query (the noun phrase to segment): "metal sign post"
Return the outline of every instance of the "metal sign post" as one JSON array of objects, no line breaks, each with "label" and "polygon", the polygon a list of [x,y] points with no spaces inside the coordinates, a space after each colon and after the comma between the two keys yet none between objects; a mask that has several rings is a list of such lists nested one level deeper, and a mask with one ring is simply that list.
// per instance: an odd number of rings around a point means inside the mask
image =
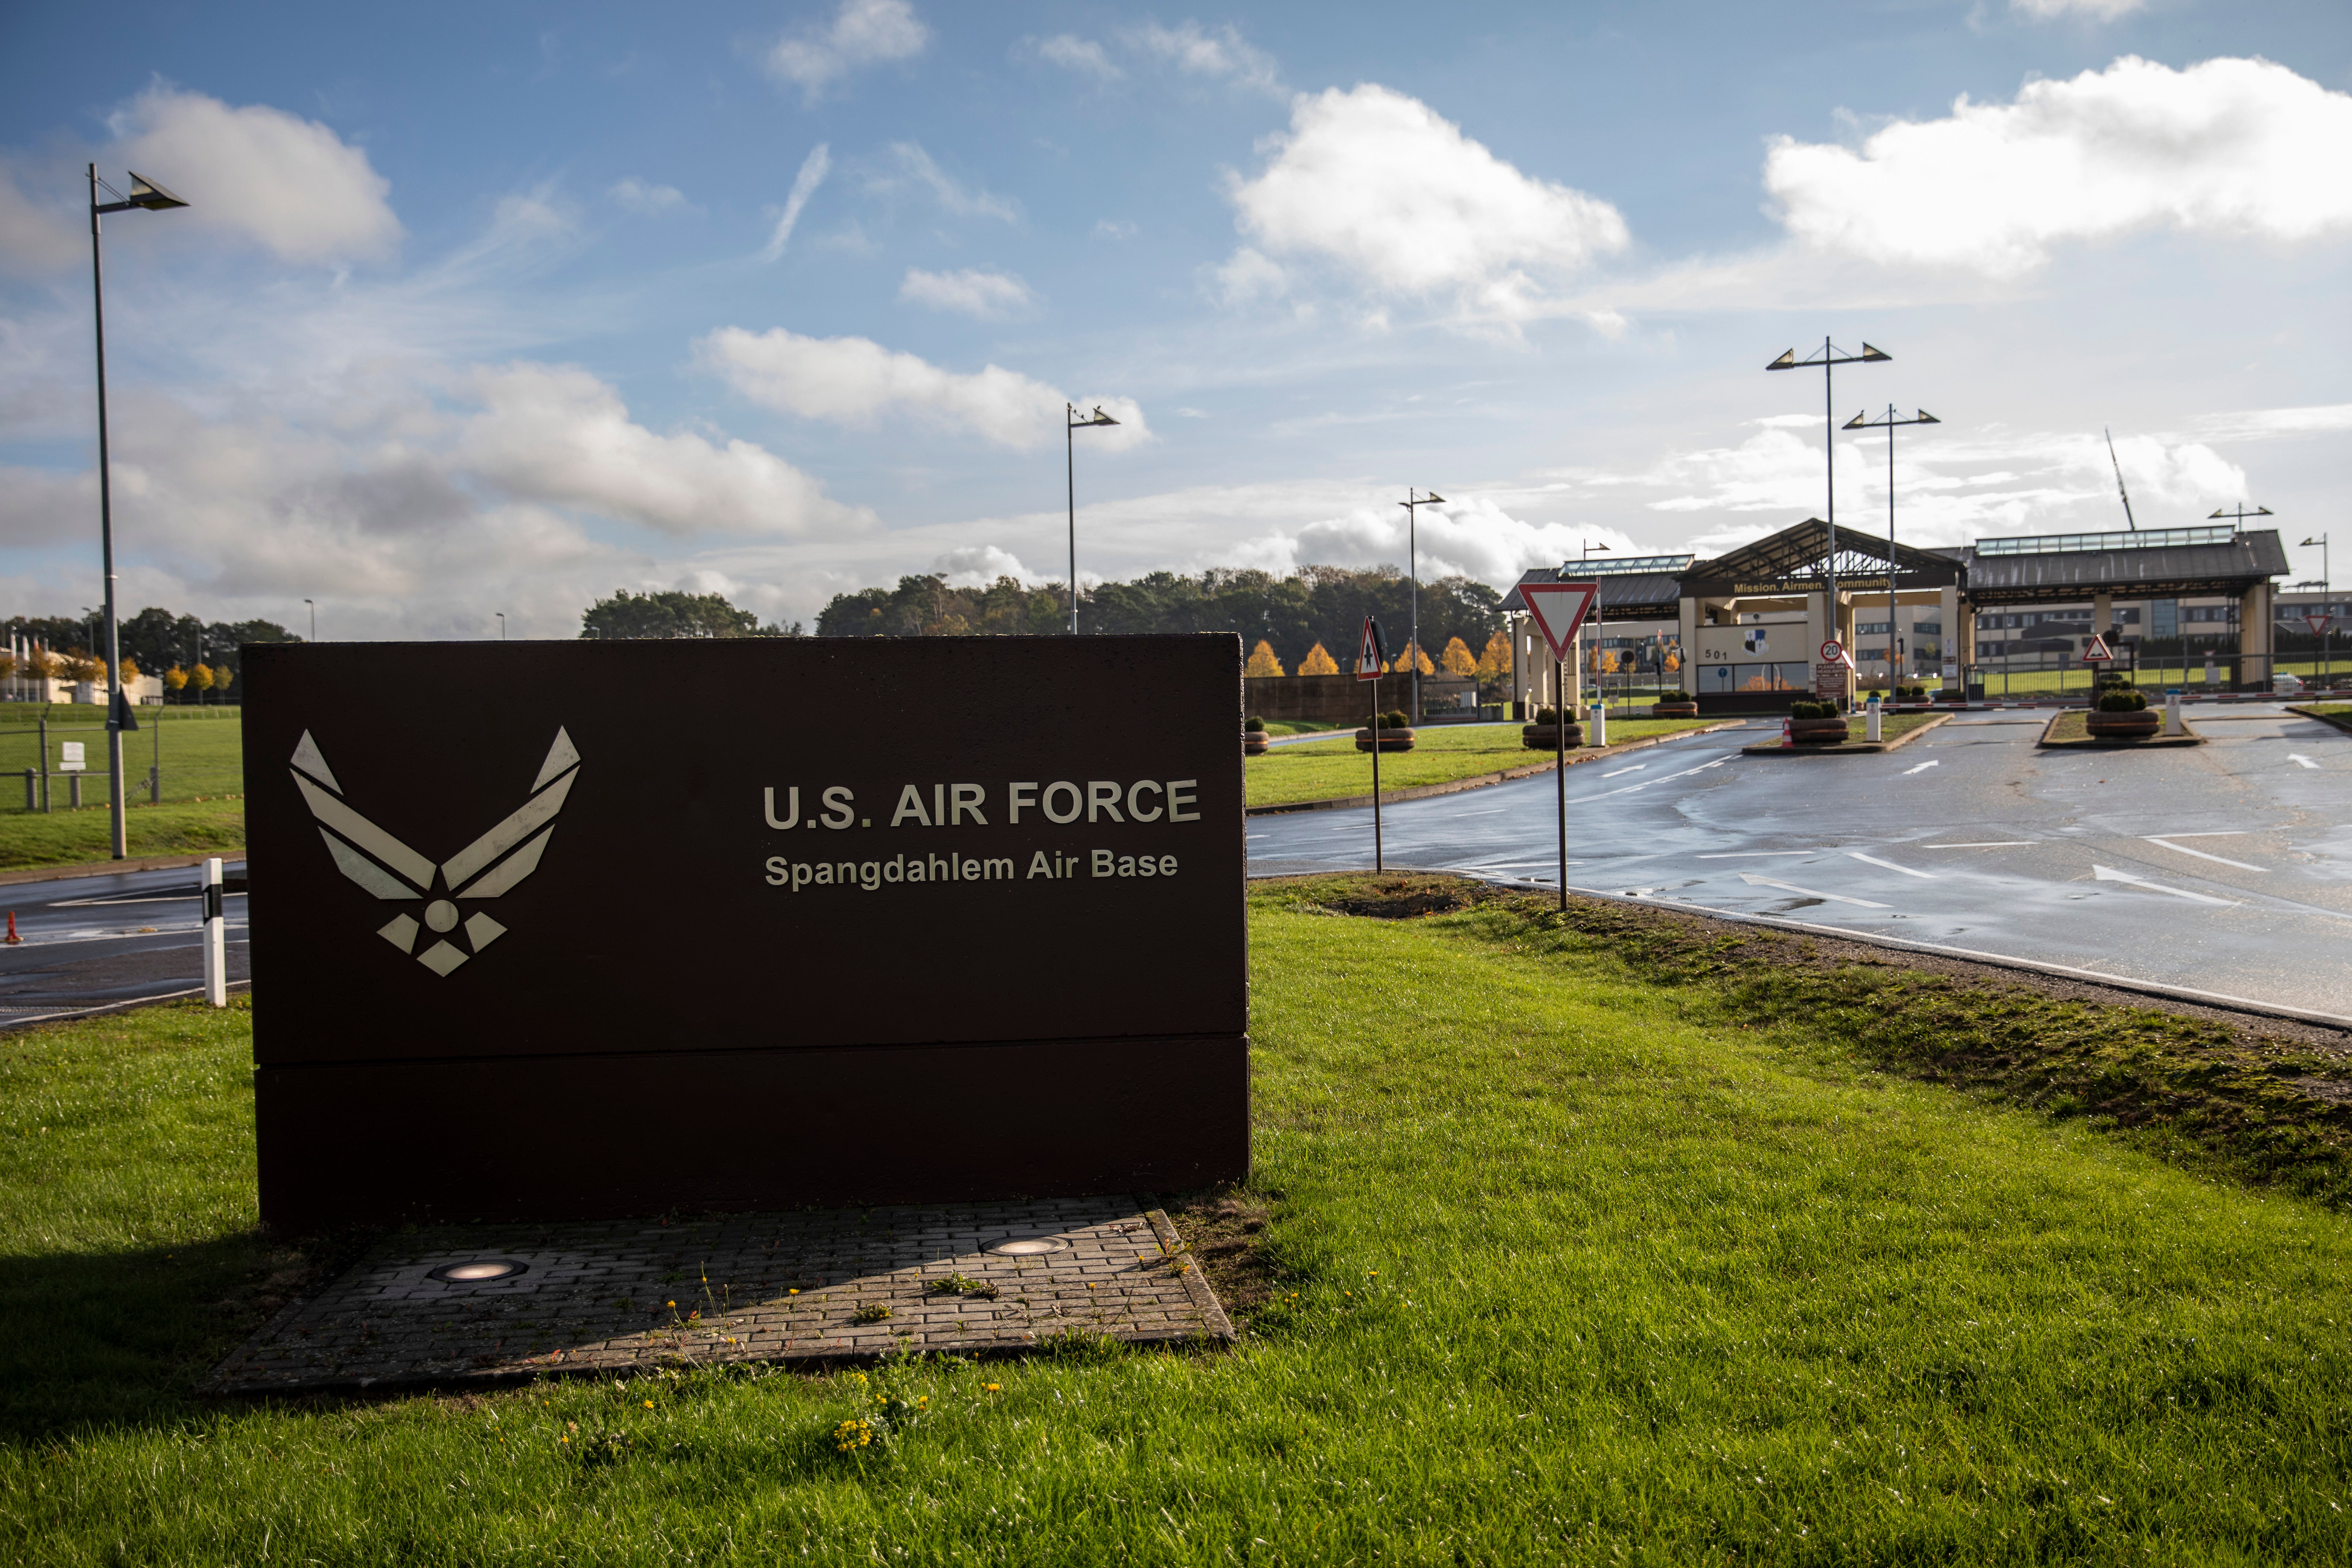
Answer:
[{"label": "metal sign post", "polygon": [[1559,829],[1559,901],[1563,912],[1567,906],[1566,869],[1565,730],[1568,720],[1564,672],[1578,630],[1598,598],[1598,583],[1524,584],[1520,590],[1522,600],[1555,658],[1556,790]]},{"label": "metal sign post", "polygon": [[1366,616],[1358,658],[1357,679],[1372,682],[1372,707],[1370,733],[1372,765],[1372,792],[1376,872],[1385,870],[1381,809],[1380,763],[1381,731],[1381,715],[1379,704],[1379,678],[1385,666],[1385,653],[1375,618]]}]

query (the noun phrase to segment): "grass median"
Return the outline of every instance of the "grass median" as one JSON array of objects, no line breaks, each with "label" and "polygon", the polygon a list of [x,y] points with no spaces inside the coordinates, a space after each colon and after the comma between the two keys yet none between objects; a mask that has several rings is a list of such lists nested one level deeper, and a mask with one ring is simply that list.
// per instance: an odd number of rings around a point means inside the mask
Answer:
[{"label": "grass median", "polygon": [[1432,878],[1262,883],[1251,892],[1256,1134],[1254,1186],[1223,1206],[1252,1216],[1210,1266],[1248,1326],[1233,1352],[1145,1353],[1083,1344],[1023,1363],[922,1363],[896,1375],[929,1410],[887,1449],[842,1454],[827,1435],[874,1395],[851,1375],[698,1372],[460,1396],[212,1406],[188,1394],[195,1373],[332,1247],[301,1255],[254,1237],[246,1013],[170,1007],[6,1038],[0,1047],[0,1555],[55,1562],[292,1560],[341,1563],[502,1560],[1151,1563],[2341,1561],[2352,1549],[2349,1226],[2330,1166],[2330,1100],[2302,1116],[2319,1142],[2253,1153],[2097,1109],[2156,1071],[2145,1055],[2213,1058],[2174,1087],[2227,1100],[2247,1061],[2326,1073],[2217,1026],[1826,956],[1795,938],[1715,931],[1660,912],[1580,901],[1570,914]]},{"label": "grass median", "polygon": [[[1519,723],[1431,726],[1417,730],[1414,750],[1381,755],[1382,790],[1449,783],[1548,761],[1552,752],[1526,749]],[[1277,746],[1245,763],[1246,805],[1257,806],[1370,795],[1371,788],[1371,755],[1356,750],[1352,737]],[[1612,719],[1608,726],[1612,744],[1697,729],[1720,721],[1698,720],[1640,721]]]},{"label": "grass median", "polygon": [[[141,708],[141,731],[124,736],[125,771],[131,781],[126,815],[127,853],[131,856],[194,854],[244,847],[242,727],[236,708]],[[61,763],[63,742],[80,742],[89,768],[102,774],[108,758],[102,709],[83,705],[13,705],[0,711],[0,870],[103,861],[112,853],[107,780],[85,776],[82,807],[71,807],[69,778],[54,772],[49,780],[50,812],[25,809],[22,773],[41,764],[39,718],[48,718],[49,766]],[[150,766],[161,766],[163,800],[151,804],[147,783]]]}]

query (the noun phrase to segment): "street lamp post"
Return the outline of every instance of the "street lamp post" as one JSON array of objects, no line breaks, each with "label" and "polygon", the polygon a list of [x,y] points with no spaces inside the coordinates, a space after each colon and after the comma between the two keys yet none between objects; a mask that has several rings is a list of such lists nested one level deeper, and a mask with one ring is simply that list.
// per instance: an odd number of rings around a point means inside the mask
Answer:
[{"label": "street lamp post", "polygon": [[1421,652],[1418,638],[1417,510],[1420,506],[1443,503],[1445,499],[1433,491],[1426,497],[1417,497],[1417,492],[1409,487],[1409,500],[1398,504],[1409,511],[1409,573],[1412,588],[1408,659],[1412,676],[1411,717],[1415,725],[1422,721],[1420,675]]},{"label": "street lamp post", "polygon": [[1066,403],[1066,463],[1068,483],[1068,511],[1070,633],[1077,634],[1077,593],[1075,545],[1074,432],[1076,428],[1116,426],[1120,423],[1097,405],[1091,417],[1078,418],[1074,405]]},{"label": "street lamp post", "polygon": [[499,612],[496,613],[500,630],[499,640],[506,640],[506,625],[507,617],[505,613]]},{"label": "street lamp post", "polygon": [[[2332,601],[2332,586],[2328,561],[2328,535],[2325,533],[2315,538],[2307,537],[2300,547],[2310,547],[2315,544],[2323,551],[2323,574],[2320,585],[2324,595]],[[2332,605],[2329,623],[2323,632],[2323,682],[2332,681]]]},{"label": "street lamp post", "polygon": [[[100,483],[102,564],[104,575],[105,652],[111,690],[107,725],[110,778],[111,855],[114,859],[127,858],[127,830],[121,732],[126,724],[136,727],[121,679],[115,574],[111,537],[110,452],[106,405],[100,216],[134,209],[163,210],[188,205],[159,184],[131,173],[131,193],[127,197],[96,175],[94,163],[88,166],[93,282],[93,315],[97,373],[99,474]],[[101,205],[98,195],[101,185],[119,199]]]},{"label": "street lamp post", "polygon": [[[1601,629],[1605,621],[1605,609],[1601,590],[1597,584],[1590,615],[1594,629],[1594,651],[1591,662],[1597,689],[1601,689],[1600,655],[1604,638]],[[1604,543],[1580,541],[1580,563],[1584,563],[1594,551],[1605,553],[1612,552],[1611,548]],[[1565,692],[1560,694],[1560,718],[1563,724],[1567,719]]]},{"label": "street lamp post", "polygon": [[1860,354],[1848,354],[1836,349],[1832,340],[1826,337],[1822,348],[1799,360],[1791,348],[1765,367],[1769,372],[1819,367],[1824,371],[1827,549],[1825,554],[1828,636],[1835,638],[1838,629],[1838,602],[1834,501],[1834,463],[1833,369],[1838,364],[1888,362],[1892,356],[1864,342]]},{"label": "street lamp post", "polygon": [[[1923,410],[1916,410],[1915,418],[1898,418],[1891,403],[1883,420],[1866,420],[1860,412],[1842,428],[1848,430],[1884,427],[1887,430],[1888,478],[1888,659],[1890,688],[1899,687],[1901,680],[1897,651],[1895,544],[1895,429],[1900,426],[1935,425],[1942,421]],[[1956,635],[1957,627],[1947,630],[1947,637]]]},{"label": "street lamp post", "polygon": [[317,640],[315,601],[306,597],[303,601],[309,608],[310,640],[314,645]]}]

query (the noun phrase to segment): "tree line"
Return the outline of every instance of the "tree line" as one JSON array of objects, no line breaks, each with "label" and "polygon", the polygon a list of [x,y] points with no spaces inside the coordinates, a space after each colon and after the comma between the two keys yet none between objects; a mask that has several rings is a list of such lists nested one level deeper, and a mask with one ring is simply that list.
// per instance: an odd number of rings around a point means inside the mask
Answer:
[{"label": "tree line", "polygon": [[[241,644],[301,641],[300,636],[268,620],[204,622],[197,617],[151,606],[118,625],[118,637],[126,684],[144,674],[160,674],[173,700],[236,702],[241,699]],[[17,675],[106,683],[102,616],[69,617],[16,616],[3,622],[9,651],[0,651],[0,678]]]},{"label": "tree line", "polygon": [[[1194,575],[1161,571],[1080,591],[1077,625],[1082,634],[1232,632],[1254,651],[1263,642],[1286,672],[1317,673],[1325,660],[1351,668],[1365,616],[1377,617],[1392,660],[1406,658],[1413,596],[1411,581],[1392,564],[1363,569],[1309,564],[1286,576],[1253,569],[1215,568]],[[1007,575],[984,587],[953,588],[939,574],[902,576],[895,588],[874,587],[835,595],[816,618],[820,637],[1054,634],[1069,628],[1069,604],[1066,586],[1030,587]],[[1475,658],[1503,627],[1499,592],[1465,576],[1423,581],[1419,592],[1420,645],[1423,662],[1459,639]]]}]

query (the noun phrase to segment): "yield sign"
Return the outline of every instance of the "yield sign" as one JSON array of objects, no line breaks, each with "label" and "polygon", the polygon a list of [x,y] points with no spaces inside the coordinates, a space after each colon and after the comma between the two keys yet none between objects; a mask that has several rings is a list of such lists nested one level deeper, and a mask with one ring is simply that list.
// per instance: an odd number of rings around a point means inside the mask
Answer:
[{"label": "yield sign", "polygon": [[1377,679],[1383,672],[1386,662],[1376,621],[1368,616],[1363,624],[1361,642],[1357,662],[1356,676],[1360,680]]},{"label": "yield sign", "polygon": [[2332,622],[2332,616],[2326,614],[2314,614],[2305,617],[2313,635],[2323,635],[2327,631]]},{"label": "yield sign", "polygon": [[2110,649],[2103,635],[2094,634],[2090,641],[2082,653],[2081,658],[2084,663],[2114,661],[2116,657]]},{"label": "yield sign", "polygon": [[1598,584],[1559,582],[1549,584],[1525,584],[1520,586],[1521,598],[1557,660],[1566,663],[1575,635],[1597,598]]}]

